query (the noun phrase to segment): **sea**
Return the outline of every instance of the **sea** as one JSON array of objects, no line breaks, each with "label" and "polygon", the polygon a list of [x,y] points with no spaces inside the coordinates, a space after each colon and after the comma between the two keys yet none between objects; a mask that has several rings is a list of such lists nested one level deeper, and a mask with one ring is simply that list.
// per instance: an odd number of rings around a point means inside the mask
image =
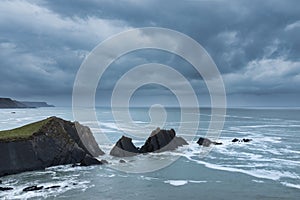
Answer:
[{"label": "sea", "polygon": [[[128,124],[116,120],[110,108],[99,107],[94,110],[96,114],[98,126],[90,127],[100,147],[106,154],[98,159],[105,159],[110,163],[106,165],[83,167],[74,167],[70,165],[50,167],[44,170],[27,172],[1,177],[2,182],[1,187],[13,187],[13,190],[0,192],[0,199],[102,199],[124,199],[128,200],[169,199],[239,199],[250,200],[257,199],[296,200],[300,199],[300,108],[227,108],[224,125],[216,140],[224,144],[215,146],[205,155],[201,154],[203,149],[196,142],[198,138],[206,136],[212,116],[211,108],[188,108],[188,114],[198,117],[199,121],[181,121],[182,108],[166,108],[164,113],[167,117],[162,128],[168,129],[172,128],[176,131],[178,136],[188,136],[189,145],[181,147],[171,152],[145,154],[127,158],[122,158],[125,162],[120,163],[120,158],[116,158],[109,155],[110,150],[118,139],[123,135],[131,136],[135,145],[141,146],[150,134],[148,128],[143,132],[142,127],[150,124],[149,108],[131,108],[123,111],[129,111],[132,121],[139,125],[131,128]],[[14,128],[52,116],[56,116],[68,120],[74,120],[72,108],[68,107],[56,107],[52,108],[20,109],[0,109],[0,129],[5,130]],[[60,188],[44,189],[38,191],[22,192],[23,188],[33,185],[48,187],[58,185]],[[182,123],[199,124],[194,135],[188,127],[178,131]],[[241,139],[246,138],[253,140],[249,142],[231,142],[235,138]],[[143,134],[136,135],[137,126]],[[108,139],[104,142],[100,140],[104,135]],[[80,122],[87,125],[92,122]]]}]

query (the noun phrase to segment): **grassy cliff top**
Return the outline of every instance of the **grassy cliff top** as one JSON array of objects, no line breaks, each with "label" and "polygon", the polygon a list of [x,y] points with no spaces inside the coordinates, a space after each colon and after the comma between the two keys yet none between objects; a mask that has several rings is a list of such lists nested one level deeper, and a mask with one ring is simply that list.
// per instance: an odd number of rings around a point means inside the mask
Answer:
[{"label": "grassy cliff top", "polygon": [[51,118],[48,118],[43,120],[29,124],[24,126],[9,130],[0,131],[0,141],[3,140],[8,140],[23,139],[27,138],[33,135],[33,133],[37,132],[40,128],[48,122]]}]

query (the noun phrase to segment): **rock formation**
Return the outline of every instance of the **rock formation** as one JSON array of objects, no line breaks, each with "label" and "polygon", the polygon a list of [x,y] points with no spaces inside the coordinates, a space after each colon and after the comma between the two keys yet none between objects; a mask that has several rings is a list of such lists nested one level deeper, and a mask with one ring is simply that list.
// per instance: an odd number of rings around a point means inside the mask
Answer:
[{"label": "rock formation", "polygon": [[206,138],[200,137],[197,142],[200,146],[202,146],[209,147],[211,144],[216,145],[221,145],[223,144],[219,142],[215,142],[210,140]]},{"label": "rock formation", "polygon": [[128,137],[124,136],[122,136],[117,142],[110,152],[110,155],[118,157],[126,157],[133,156],[139,153],[139,149],[132,143],[132,139]]},{"label": "rock formation", "polygon": [[168,130],[162,130],[159,128],[158,128],[152,132],[150,136],[146,141],[144,145],[141,147],[140,152],[140,153],[157,152],[162,152],[164,151],[175,150],[177,147],[189,144],[182,138],[181,137],[177,137],[174,129]]},{"label": "rock formation", "polygon": [[173,150],[180,146],[187,145],[188,143],[181,137],[177,137],[174,129],[168,130],[162,130],[158,128],[157,129],[153,131],[142,147],[140,148],[135,147],[133,143],[132,144],[132,139],[124,136],[120,139],[118,141],[111,151],[109,155],[120,157],[125,157],[132,156],[136,155],[140,153],[159,152]]},{"label": "rock formation", "polygon": [[33,170],[43,169],[47,167],[66,164],[82,163],[82,165],[99,164],[102,163],[93,157],[105,154],[98,146],[89,128],[83,126],[78,123],[74,123],[55,117],[50,117],[50,118],[19,128],[7,131],[0,131],[0,176]]}]

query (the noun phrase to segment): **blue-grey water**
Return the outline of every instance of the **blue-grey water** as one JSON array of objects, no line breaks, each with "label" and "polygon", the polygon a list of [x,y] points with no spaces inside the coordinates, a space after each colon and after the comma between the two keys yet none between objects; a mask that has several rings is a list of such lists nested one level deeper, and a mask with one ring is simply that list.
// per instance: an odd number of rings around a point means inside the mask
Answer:
[{"label": "blue-grey water", "polygon": [[[219,139],[224,145],[217,146],[205,157],[199,157],[200,147],[194,142],[190,142],[189,146],[182,147],[173,152],[158,154],[141,155],[131,158],[125,158],[126,163],[119,163],[119,159],[108,156],[110,149],[123,133],[116,125],[111,112],[109,108],[97,108],[97,116],[100,122],[100,126],[92,129],[97,141],[99,132],[105,133],[112,143],[99,146],[107,153],[103,158],[107,159],[112,164],[101,166],[80,167],[62,166],[52,167],[41,171],[27,172],[15,175],[6,176],[0,178],[3,182],[0,186],[9,186],[15,189],[11,191],[0,192],[0,199],[113,199],[129,199],[133,200],[144,199],[223,199],[300,199],[300,110],[295,108],[267,109],[260,108],[254,109],[227,109],[225,124]],[[54,115],[73,121],[72,108],[61,108],[20,109],[0,109],[0,129],[10,129]],[[178,155],[182,156],[173,163],[161,169],[147,173],[128,173],[118,170],[113,166],[124,165],[124,168],[132,166],[139,162],[147,163],[170,158]],[[176,130],[180,124],[180,108],[167,108],[168,119],[164,128],[172,128]],[[205,135],[210,118],[210,109],[200,109],[200,125],[195,139]],[[130,110],[133,119],[142,126],[149,122],[148,108],[136,108]],[[60,185],[60,188],[30,192],[22,192],[23,188],[34,184],[46,186]],[[231,143],[232,138],[250,138],[254,140],[249,143]],[[135,144],[141,145],[144,140],[134,139]],[[183,133],[177,133],[184,136],[189,130],[185,129]],[[190,114],[197,113],[190,109]]]}]

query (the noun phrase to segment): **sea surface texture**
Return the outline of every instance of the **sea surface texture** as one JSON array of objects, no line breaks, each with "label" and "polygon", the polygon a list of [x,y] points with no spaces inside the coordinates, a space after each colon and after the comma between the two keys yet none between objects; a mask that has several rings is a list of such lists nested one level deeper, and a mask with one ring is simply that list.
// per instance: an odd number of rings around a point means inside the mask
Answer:
[{"label": "sea surface texture", "polygon": [[[195,142],[200,136],[205,137],[211,117],[211,110],[207,108],[200,109],[200,115],[191,108],[187,111],[189,115],[197,115],[199,119],[199,126],[195,136],[191,138],[191,131],[186,128],[181,132],[177,132],[178,136],[187,137],[190,145],[182,147],[172,152],[155,153],[122,159],[127,163],[120,163],[120,158],[114,158],[109,155],[110,150],[118,139],[123,135],[132,136],[134,144],[140,147],[151,133],[146,131],[140,135],[129,134],[136,132],[130,126],[126,126],[126,122],[115,122],[110,108],[97,108],[96,111],[99,122],[99,127],[92,127],[93,132],[102,150],[106,152],[105,156],[100,158],[110,161],[108,165],[84,167],[58,166],[39,171],[29,172],[1,177],[2,182],[1,186],[13,187],[13,190],[0,192],[0,199],[111,199],[128,199],[132,200],[165,199],[276,199],[288,200],[300,199],[300,109],[286,108],[274,109],[268,108],[227,109],[226,120],[221,134],[218,140],[224,145],[215,146],[207,156],[200,156],[201,147]],[[18,127],[53,115],[73,121],[72,108],[55,108],[21,109],[0,109],[0,129],[3,130]],[[181,122],[181,108],[166,108],[167,120],[163,128],[168,129],[173,128],[177,130],[182,123],[198,123],[194,121]],[[142,127],[148,125],[150,118],[147,108],[131,108],[130,113],[135,123]],[[32,185],[42,185],[46,187],[59,185],[59,188],[45,189],[39,191],[23,192],[22,189]],[[156,170],[142,173],[133,173],[138,168],[156,164],[160,167]],[[246,138],[253,139],[248,143],[240,142],[232,143],[233,138],[241,139]],[[160,166],[166,159],[174,161],[164,166]],[[110,142],[103,143],[101,139],[104,134]],[[126,131],[120,129],[118,124],[122,124]],[[81,122],[87,125],[92,122]]]}]

